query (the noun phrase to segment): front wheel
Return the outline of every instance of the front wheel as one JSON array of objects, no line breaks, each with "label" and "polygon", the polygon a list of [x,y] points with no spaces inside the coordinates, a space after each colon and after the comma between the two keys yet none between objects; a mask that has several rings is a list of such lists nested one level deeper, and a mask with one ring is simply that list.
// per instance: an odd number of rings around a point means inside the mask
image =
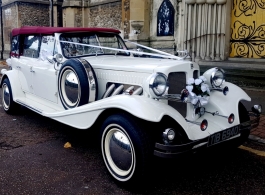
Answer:
[{"label": "front wheel", "polygon": [[[240,102],[239,103],[238,107],[239,113],[239,117],[240,123],[246,122],[250,120],[250,116],[249,118],[248,112],[244,105]],[[241,133],[239,140],[238,146],[239,146],[245,142],[248,138],[250,134],[250,130],[246,130],[246,131]]]},{"label": "front wheel", "polygon": [[109,172],[117,181],[125,183],[138,183],[144,178],[148,175],[149,162],[151,151],[150,153],[149,141],[147,135],[140,126],[137,122],[135,118],[127,114],[115,114],[108,117],[103,124],[101,130],[101,148],[104,161],[107,168]]},{"label": "front wheel", "polygon": [[[250,118],[248,114],[248,112],[244,105],[240,102],[239,103],[238,107],[239,117],[240,123],[242,123],[246,122],[250,120]],[[246,142],[250,134],[250,130],[246,130],[243,132],[241,132],[240,137],[236,138],[233,142],[233,146],[238,147],[244,143],[245,142]]]}]

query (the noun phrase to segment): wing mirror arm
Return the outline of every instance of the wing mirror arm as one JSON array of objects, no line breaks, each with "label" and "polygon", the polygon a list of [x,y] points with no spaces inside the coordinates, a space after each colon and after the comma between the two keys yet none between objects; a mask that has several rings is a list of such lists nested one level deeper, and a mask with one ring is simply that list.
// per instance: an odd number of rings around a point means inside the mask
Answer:
[{"label": "wing mirror arm", "polygon": [[56,62],[54,56],[47,56],[46,58],[48,62],[51,62],[49,63],[54,64]]},{"label": "wing mirror arm", "polygon": [[53,56],[47,56],[46,58],[51,64],[60,63],[63,61],[63,56],[60,54],[56,54]]}]

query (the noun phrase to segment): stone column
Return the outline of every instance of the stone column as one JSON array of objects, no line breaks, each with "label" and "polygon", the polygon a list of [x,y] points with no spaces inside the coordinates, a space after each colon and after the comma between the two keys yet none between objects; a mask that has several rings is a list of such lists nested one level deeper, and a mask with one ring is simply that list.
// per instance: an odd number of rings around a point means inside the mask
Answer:
[{"label": "stone column", "polygon": [[130,29],[130,0],[122,0],[122,22],[123,38],[125,39],[129,39]]},{"label": "stone column", "polygon": [[66,27],[87,27],[88,25],[88,0],[65,0],[63,3],[62,7],[63,9],[63,26]]},{"label": "stone column", "polygon": [[141,42],[141,44],[149,45],[150,29],[150,8],[151,10],[150,0],[131,0],[130,3],[130,29],[129,40],[135,41],[137,42]]}]

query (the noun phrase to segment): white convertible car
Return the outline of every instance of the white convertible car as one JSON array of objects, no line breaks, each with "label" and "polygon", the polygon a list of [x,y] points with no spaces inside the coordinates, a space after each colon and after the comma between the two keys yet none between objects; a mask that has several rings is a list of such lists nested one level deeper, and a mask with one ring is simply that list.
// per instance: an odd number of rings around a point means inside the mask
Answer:
[{"label": "white convertible car", "polygon": [[[201,77],[199,66],[195,63],[173,55],[131,42],[126,43],[119,35],[120,31],[106,28],[74,28],[52,27],[23,27],[12,30],[12,39],[10,57],[7,61],[10,70],[2,70],[1,86],[2,90],[2,105],[7,114],[11,114],[17,111],[21,105],[30,109],[44,116],[76,128],[85,130],[96,129],[100,133],[102,157],[109,172],[118,182],[127,183],[139,181],[149,175],[147,171],[154,155],[163,158],[174,158],[201,149],[222,145],[234,147],[239,146],[247,139],[251,129],[258,124],[261,111],[261,105],[254,105],[251,111],[247,111],[241,100],[251,101],[250,97],[239,87],[224,80],[224,71],[216,67],[208,70]],[[141,49],[128,50],[127,44]]]}]

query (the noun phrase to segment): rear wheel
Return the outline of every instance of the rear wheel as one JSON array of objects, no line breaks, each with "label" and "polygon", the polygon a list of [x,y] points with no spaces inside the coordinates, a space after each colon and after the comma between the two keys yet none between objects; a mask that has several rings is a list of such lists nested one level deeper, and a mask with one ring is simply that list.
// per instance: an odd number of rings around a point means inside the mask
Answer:
[{"label": "rear wheel", "polygon": [[12,89],[8,78],[5,78],[2,84],[2,104],[4,109],[6,113],[11,114],[15,114],[19,109],[19,105],[15,102],[13,100]]},{"label": "rear wheel", "polygon": [[148,174],[149,165],[150,157],[151,156],[149,139],[135,118],[127,114],[115,114],[108,117],[103,124],[101,130],[101,148],[104,161],[107,168],[110,174],[118,181],[125,184],[137,183],[139,184]]}]

